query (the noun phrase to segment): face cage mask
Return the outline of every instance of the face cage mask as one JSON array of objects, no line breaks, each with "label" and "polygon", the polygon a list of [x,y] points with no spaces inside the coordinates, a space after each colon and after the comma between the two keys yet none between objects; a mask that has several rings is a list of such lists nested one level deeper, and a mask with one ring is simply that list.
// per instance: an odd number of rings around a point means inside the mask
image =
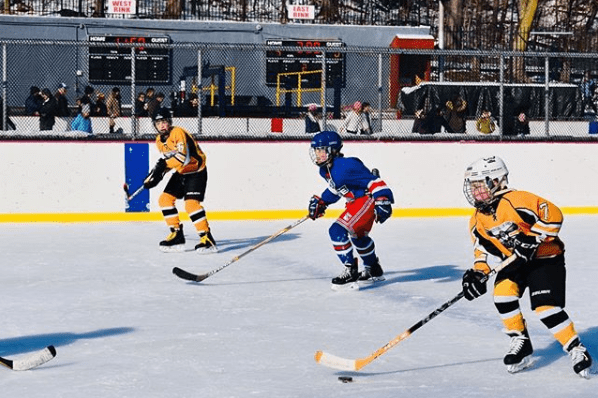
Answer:
[{"label": "face cage mask", "polygon": [[484,181],[480,180],[472,181],[465,179],[463,187],[463,191],[466,198],[471,205],[476,208],[482,209],[491,204],[494,200],[494,194],[500,185],[500,184],[494,182],[488,178]]},{"label": "face cage mask", "polygon": [[[329,147],[310,147],[310,151],[309,151],[312,162],[316,165],[321,167],[322,166],[330,162],[331,158],[331,148]],[[318,162],[318,157],[316,153],[317,150],[324,150],[327,155],[325,160]]]}]

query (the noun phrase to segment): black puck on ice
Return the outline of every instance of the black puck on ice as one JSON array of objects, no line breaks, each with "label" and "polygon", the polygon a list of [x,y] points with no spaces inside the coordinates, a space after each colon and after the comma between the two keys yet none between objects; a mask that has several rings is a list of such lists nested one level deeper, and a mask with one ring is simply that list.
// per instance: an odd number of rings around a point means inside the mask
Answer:
[{"label": "black puck on ice", "polygon": [[338,380],[344,383],[348,383],[353,381],[353,378],[348,376],[340,376],[339,375]]}]

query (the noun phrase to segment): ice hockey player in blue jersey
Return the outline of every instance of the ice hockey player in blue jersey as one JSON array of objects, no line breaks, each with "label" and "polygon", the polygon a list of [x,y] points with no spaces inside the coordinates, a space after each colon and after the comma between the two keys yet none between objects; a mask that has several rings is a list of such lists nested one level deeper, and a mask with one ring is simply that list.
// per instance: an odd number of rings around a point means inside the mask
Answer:
[{"label": "ice hockey player in blue jersey", "polygon": [[[320,175],[327,181],[329,186],[320,196],[315,195],[309,200],[309,217],[314,220],[324,215],[328,206],[336,202],[343,196],[346,200],[346,209],[328,230],[334,249],[344,268],[343,272],[332,280],[332,289],[336,290],[343,286],[354,282],[367,283],[384,280],[383,271],[376,254],[374,241],[368,236],[375,221],[383,224],[392,214],[393,193],[383,180],[364,165],[360,159],[352,157],[345,157],[341,152],[343,144],[340,135],[333,131],[324,131],[315,135],[311,141],[310,154],[312,160],[319,168]],[[358,260],[354,255],[353,247],[363,262],[363,272],[358,272]]]}]

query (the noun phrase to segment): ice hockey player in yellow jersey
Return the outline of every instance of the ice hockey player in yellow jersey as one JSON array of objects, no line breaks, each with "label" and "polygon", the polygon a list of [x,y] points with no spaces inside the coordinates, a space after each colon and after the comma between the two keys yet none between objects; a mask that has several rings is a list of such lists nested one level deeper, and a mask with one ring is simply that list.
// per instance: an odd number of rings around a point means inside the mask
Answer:
[{"label": "ice hockey player in yellow jersey", "polygon": [[494,285],[494,302],[510,340],[510,349],[503,359],[508,371],[514,373],[531,366],[532,344],[520,306],[520,300],[527,288],[532,309],[570,357],[574,372],[588,379],[592,362],[590,354],[581,342],[573,323],[565,311],[566,277],[564,246],[558,235],[563,221],[562,212],[555,204],[532,193],[508,188],[508,171],[504,161],[496,156],[476,160],[466,169],[463,190],[468,201],[476,210],[470,221],[469,227],[474,246],[474,267],[466,271],[462,281],[464,296],[470,301],[487,291],[484,275],[491,271],[486,259],[490,255],[505,259],[513,254],[518,255],[515,261],[497,273]]},{"label": "ice hockey player in yellow jersey", "polygon": [[156,145],[162,156],[144,181],[144,187],[150,189],[156,186],[170,169],[174,171],[171,176],[158,200],[159,205],[167,225],[172,230],[165,240],[160,242],[160,249],[165,252],[184,251],[185,239],[176,204],[176,199],[184,199],[186,210],[199,236],[199,242],[194,249],[199,253],[209,253],[218,251],[216,243],[210,231],[206,213],[201,203],[204,199],[207,183],[206,157],[190,134],[181,127],[173,126],[170,111],[163,107],[153,116],[153,122],[158,134],[156,138]]}]

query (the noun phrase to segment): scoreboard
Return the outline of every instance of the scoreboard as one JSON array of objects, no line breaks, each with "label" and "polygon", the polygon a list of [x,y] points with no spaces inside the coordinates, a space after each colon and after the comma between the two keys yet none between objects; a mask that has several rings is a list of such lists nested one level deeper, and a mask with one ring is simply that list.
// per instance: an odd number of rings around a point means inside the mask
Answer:
[{"label": "scoreboard", "polygon": [[[119,46],[119,44],[144,44],[148,43],[155,44],[167,44],[171,42],[169,36],[124,36],[102,35],[89,35],[88,42],[114,44],[109,46],[90,46],[88,63],[89,69],[89,82],[97,84],[131,84],[131,46]],[[139,45],[135,50],[135,83],[140,84],[150,84],[155,85],[171,83],[171,48],[149,48]]]},{"label": "scoreboard", "polygon": [[[345,53],[333,51],[336,48],[343,47],[344,43],[339,40],[302,40],[270,39],[265,42],[268,47],[266,54],[266,82],[268,86],[276,86],[279,73],[313,71],[322,70],[323,49],[326,53],[326,87],[332,87],[336,81],[340,83],[341,87],[345,87]],[[302,75],[302,88],[321,88],[321,74],[315,73]],[[281,83],[289,85],[293,88],[297,88],[298,83],[296,74],[285,78],[281,77]],[[301,50],[293,51],[282,50],[282,47],[301,47]]]}]

